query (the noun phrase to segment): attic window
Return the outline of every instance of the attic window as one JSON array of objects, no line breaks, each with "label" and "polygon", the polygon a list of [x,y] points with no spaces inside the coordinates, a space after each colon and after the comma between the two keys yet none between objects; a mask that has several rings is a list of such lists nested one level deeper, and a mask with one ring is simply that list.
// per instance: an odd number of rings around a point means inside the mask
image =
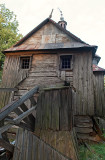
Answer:
[{"label": "attic window", "polygon": [[61,64],[60,63],[61,69],[72,69],[72,55],[62,55],[64,56],[60,56]]},{"label": "attic window", "polygon": [[20,57],[21,67],[21,69],[29,69],[30,67],[30,57]]}]

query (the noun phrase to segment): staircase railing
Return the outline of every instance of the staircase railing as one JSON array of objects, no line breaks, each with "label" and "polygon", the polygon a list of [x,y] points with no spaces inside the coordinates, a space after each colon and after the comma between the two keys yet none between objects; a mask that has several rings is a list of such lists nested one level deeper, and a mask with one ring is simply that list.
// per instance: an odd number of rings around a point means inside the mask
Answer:
[{"label": "staircase railing", "polygon": [[[36,87],[32,89],[21,97],[22,98],[16,99],[18,100],[13,101],[9,104],[4,107],[0,110],[0,121],[7,121],[7,124],[6,124],[2,126],[1,125],[0,132],[0,145],[4,147],[6,149],[11,151],[11,148],[9,143],[7,146],[7,142],[2,138],[2,133],[3,133],[13,126],[14,125],[16,125],[22,128],[33,131],[35,123],[35,116],[32,114],[35,110],[37,106],[37,104],[34,97],[34,94],[38,93],[39,88],[37,85]],[[28,108],[26,104],[23,102],[25,102],[29,99],[31,103],[32,108]],[[13,112],[18,115],[17,117],[13,119],[12,117],[8,116],[11,112]],[[12,148],[13,150],[13,147]]]}]

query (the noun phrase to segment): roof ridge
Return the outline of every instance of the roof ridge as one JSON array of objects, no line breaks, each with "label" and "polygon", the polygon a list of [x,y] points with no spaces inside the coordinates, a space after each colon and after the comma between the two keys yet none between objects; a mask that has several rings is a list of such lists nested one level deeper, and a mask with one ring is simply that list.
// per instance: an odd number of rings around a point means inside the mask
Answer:
[{"label": "roof ridge", "polygon": [[[62,49],[73,48],[81,48],[85,47],[90,48],[88,47],[92,48],[92,53],[94,54],[96,52],[97,48],[97,46],[93,46],[86,43],[79,38],[77,37],[73,34],[67,30],[62,27],[57,23],[55,21],[48,17],[49,18],[47,18],[32,30],[27,34],[19,41],[14,45],[10,48],[2,52],[4,53],[12,51],[15,52],[15,51],[30,50],[34,50],[39,49],[37,50],[44,49],[57,49],[64,48]],[[51,22],[56,27],[64,33],[70,37],[71,37],[77,42],[76,45],[72,45],[71,43],[71,45],[66,43],[61,43],[63,44],[59,43],[58,46],[56,42],[55,45],[55,47],[51,42],[51,44],[49,43],[42,45],[44,44],[37,45],[36,43],[34,46],[34,44],[30,46],[29,45],[26,47],[25,48],[24,42],[35,33],[39,30],[45,25],[49,22]],[[52,44],[52,46],[50,45]]]},{"label": "roof ridge", "polygon": [[35,29],[36,31],[40,29],[39,28],[41,25],[49,20],[49,18],[46,18],[45,20],[38,25],[32,30],[21,39],[12,47],[15,47],[21,44],[28,38],[33,34],[34,34]]},{"label": "roof ridge", "polygon": [[14,47],[19,46],[21,44],[33,34],[39,30],[42,26],[49,22],[54,23],[52,24],[57,25],[55,26],[64,32],[68,35],[71,36],[71,37],[79,42],[83,43],[83,44],[87,45],[91,46],[90,45],[83,41],[79,38],[69,31],[60,26],[60,25],[50,18],[49,17],[47,18],[43,21],[37,26],[27,34],[14,45],[12,46]]}]

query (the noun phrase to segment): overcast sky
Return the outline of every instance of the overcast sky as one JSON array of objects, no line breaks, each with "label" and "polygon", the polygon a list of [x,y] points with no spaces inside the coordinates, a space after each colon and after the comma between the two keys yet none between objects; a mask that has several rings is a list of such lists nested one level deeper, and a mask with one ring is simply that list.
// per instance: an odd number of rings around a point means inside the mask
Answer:
[{"label": "overcast sky", "polygon": [[58,22],[60,18],[60,13],[58,9],[59,7],[62,11],[64,16],[64,18],[67,22],[67,29],[74,34],[80,38],[84,41],[92,45],[97,45],[98,47],[97,53],[100,57],[101,55],[101,60],[99,64],[99,66],[105,68],[105,0],[0,0],[0,4],[5,3],[6,7],[10,9],[12,11],[17,15],[17,19],[19,23],[19,29],[21,34],[25,35],[50,15],[52,9],[54,9],[53,15],[52,18],[54,21]]}]

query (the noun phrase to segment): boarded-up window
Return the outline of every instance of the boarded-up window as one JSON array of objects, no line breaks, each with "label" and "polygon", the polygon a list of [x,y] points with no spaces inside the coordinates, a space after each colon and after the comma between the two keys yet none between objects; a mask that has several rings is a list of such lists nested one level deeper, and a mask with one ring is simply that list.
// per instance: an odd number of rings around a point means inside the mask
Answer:
[{"label": "boarded-up window", "polygon": [[62,55],[61,57],[60,55],[61,65],[60,63],[61,69],[72,69],[72,55]]},{"label": "boarded-up window", "polygon": [[30,59],[32,58],[28,57],[20,57],[21,69],[29,69],[30,67]]}]

